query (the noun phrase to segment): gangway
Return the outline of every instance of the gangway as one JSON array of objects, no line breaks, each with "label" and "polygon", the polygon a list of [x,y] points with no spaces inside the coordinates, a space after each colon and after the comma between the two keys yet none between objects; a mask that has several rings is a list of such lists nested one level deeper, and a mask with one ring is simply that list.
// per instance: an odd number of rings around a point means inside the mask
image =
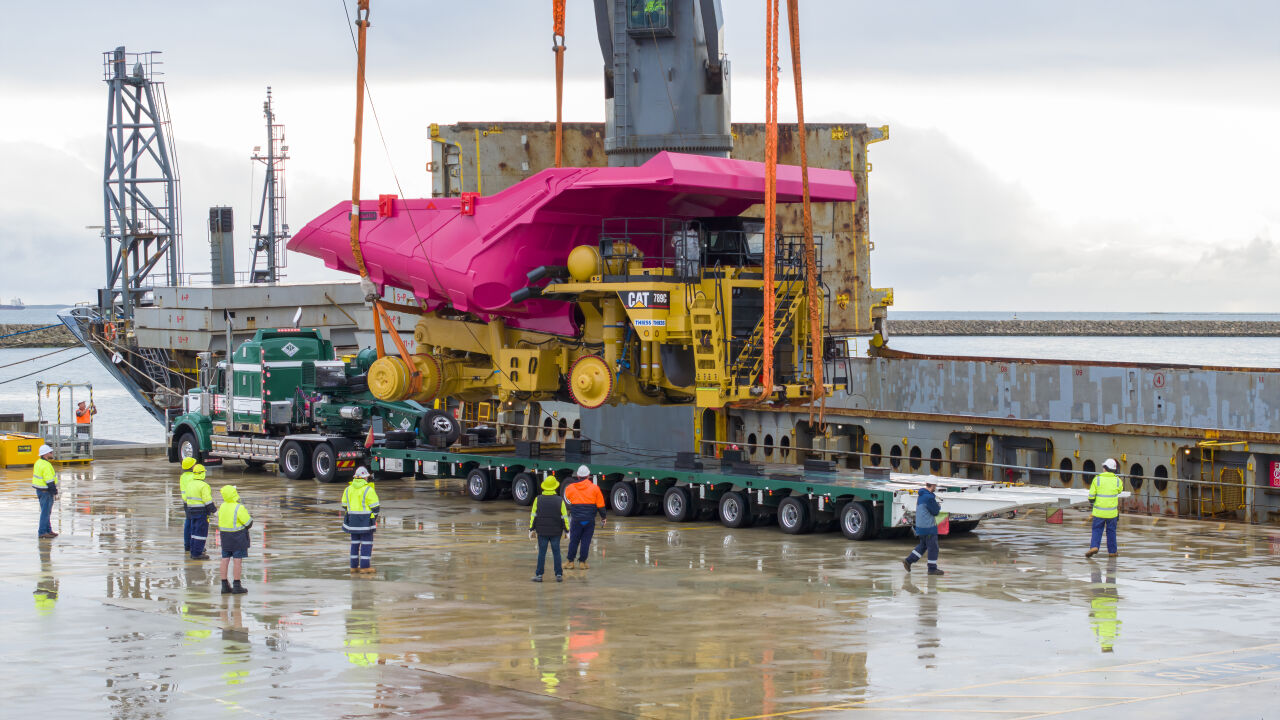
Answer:
[{"label": "gangway", "polygon": [[[53,448],[53,461],[61,463],[85,463],[93,461],[93,423],[79,423],[75,422],[76,394],[78,389],[88,394],[88,403],[93,406],[93,384],[69,382],[48,383],[36,382],[39,432],[43,442]],[[51,417],[46,417],[46,403],[52,398]]]}]

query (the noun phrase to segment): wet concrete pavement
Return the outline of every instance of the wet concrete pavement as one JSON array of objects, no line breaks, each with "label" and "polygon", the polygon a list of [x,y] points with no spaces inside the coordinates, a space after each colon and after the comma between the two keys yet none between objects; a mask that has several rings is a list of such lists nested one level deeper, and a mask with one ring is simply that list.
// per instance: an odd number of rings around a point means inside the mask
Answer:
[{"label": "wet concrete pavement", "polygon": [[273,717],[625,718],[843,717],[942,714],[952,717],[1076,717],[1116,711],[1127,717],[1268,717],[1280,706],[1280,622],[1272,610],[1280,583],[1280,529],[1124,517],[1119,559],[1085,560],[1088,532],[1083,513],[1051,526],[1038,517],[984,523],[972,536],[942,539],[941,579],[901,569],[910,539],[851,543],[837,533],[792,537],[767,526],[733,531],[712,523],[673,525],[655,516],[616,519],[597,531],[590,570],[567,570],[565,582],[530,583],[537,547],[526,538],[527,511],[506,500],[473,504],[455,479],[379,481],[384,524],[376,536],[373,577],[351,578],[337,509],[342,487],[243,470],[236,462],[209,472],[213,487],[234,482],[255,518],[244,597],[219,594],[216,561],[184,560],[175,466],[150,459],[99,462],[91,469],[63,469],[53,542],[36,540],[37,506],[26,469],[0,470],[0,612],[7,716],[158,718],[210,713]]}]

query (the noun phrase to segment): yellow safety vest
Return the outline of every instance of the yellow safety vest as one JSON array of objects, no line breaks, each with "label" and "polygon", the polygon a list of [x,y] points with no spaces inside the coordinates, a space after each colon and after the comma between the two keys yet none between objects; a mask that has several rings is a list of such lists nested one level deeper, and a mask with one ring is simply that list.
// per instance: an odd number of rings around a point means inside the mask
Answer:
[{"label": "yellow safety vest", "polygon": [[372,507],[380,505],[379,499],[372,484],[366,484],[361,487],[355,488],[349,485],[344,491],[341,503],[349,513],[368,513]]},{"label": "yellow safety vest", "polygon": [[206,481],[197,479],[193,477],[187,483],[183,493],[184,502],[187,507],[194,508],[201,508],[213,502],[212,501],[211,487]]},{"label": "yellow safety vest", "polygon": [[33,471],[32,486],[38,489],[47,489],[50,483],[56,483],[57,478],[56,473],[51,463],[43,458],[38,458],[33,465]]},{"label": "yellow safety vest", "polygon": [[232,532],[244,530],[252,520],[246,508],[241,503],[225,502],[217,509],[219,531]]},{"label": "yellow safety vest", "polygon": [[1092,513],[1094,517],[1106,519],[1119,517],[1119,501],[1123,486],[1122,482],[1114,473],[1107,471],[1094,477],[1091,483],[1089,493],[1089,499],[1094,502]]},{"label": "yellow safety vest", "polygon": [[194,473],[190,471],[184,471],[180,476],[180,493],[185,496],[186,495],[187,485],[194,477]]}]

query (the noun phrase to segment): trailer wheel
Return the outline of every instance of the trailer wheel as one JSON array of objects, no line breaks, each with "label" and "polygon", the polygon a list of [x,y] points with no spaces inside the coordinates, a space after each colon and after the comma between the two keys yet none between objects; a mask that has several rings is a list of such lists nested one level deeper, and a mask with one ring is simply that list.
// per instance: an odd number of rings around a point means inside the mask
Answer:
[{"label": "trailer wheel", "polygon": [[474,501],[488,501],[497,497],[499,489],[490,472],[484,468],[475,468],[468,475],[466,481],[466,488],[468,496]]},{"label": "trailer wheel", "polygon": [[194,458],[198,464],[203,461],[201,450],[195,435],[190,431],[184,431],[179,437],[176,447],[179,461],[187,457]]},{"label": "trailer wheel", "polygon": [[848,502],[840,512],[839,527],[846,538],[857,541],[869,539],[873,528],[873,522],[867,509],[861,502]]},{"label": "trailer wheel", "polygon": [[980,521],[976,520],[968,521],[952,522],[950,525],[950,535],[971,533],[978,526]]},{"label": "trailer wheel", "polygon": [[419,430],[424,441],[429,440],[432,435],[443,435],[447,446],[457,441],[461,435],[461,428],[456,419],[450,414],[437,410],[430,410],[420,419]]},{"label": "trailer wheel", "polygon": [[748,500],[742,492],[732,491],[722,495],[719,504],[719,520],[725,526],[731,528],[741,528],[749,526],[753,520]]},{"label": "trailer wheel", "polygon": [[323,483],[332,483],[338,481],[336,450],[328,443],[322,443],[315,446],[312,451],[311,462],[312,471],[316,480]]},{"label": "trailer wheel", "polygon": [[683,487],[671,487],[665,493],[663,498],[662,507],[667,520],[674,522],[685,522],[691,519],[694,514],[689,491]]},{"label": "trailer wheel", "polygon": [[634,484],[629,482],[616,482],[610,492],[610,504],[613,510],[617,515],[625,517],[635,516],[639,510],[636,488]]},{"label": "trailer wheel", "polygon": [[531,506],[537,495],[537,484],[534,477],[530,474],[525,472],[521,472],[514,476],[511,482],[511,491],[512,497],[516,504],[520,506]]},{"label": "trailer wheel", "polygon": [[311,471],[310,454],[303,444],[295,440],[290,440],[283,444],[281,451],[279,465],[282,471],[288,479],[295,480],[311,477]]},{"label": "trailer wheel", "polygon": [[777,522],[783,532],[789,534],[802,534],[810,531],[813,524],[807,503],[795,497],[787,497],[782,500],[778,507]]}]

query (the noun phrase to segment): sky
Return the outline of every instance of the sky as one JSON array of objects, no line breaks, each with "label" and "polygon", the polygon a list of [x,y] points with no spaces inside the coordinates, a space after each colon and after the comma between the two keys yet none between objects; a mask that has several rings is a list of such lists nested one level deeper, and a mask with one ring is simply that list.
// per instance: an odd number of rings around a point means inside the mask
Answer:
[{"label": "sky", "polygon": [[[890,125],[891,140],[871,146],[872,285],[894,288],[898,310],[1277,312],[1280,267],[1280,4],[1274,2],[1157,0],[1048,2],[800,0],[806,120]],[[291,151],[287,174],[289,224],[295,230],[349,194],[355,57],[343,0],[194,3],[147,1],[20,3],[2,0],[7,32],[0,53],[0,238],[8,261],[0,264],[0,298],[21,297],[29,304],[86,301],[105,283],[101,184],[107,87],[102,81],[102,52],[123,44],[131,51],[160,50],[182,181],[185,270],[208,271],[207,207],[230,203],[237,213],[237,267],[244,270],[262,174],[248,157],[264,138],[262,103],[268,85]],[[429,196],[427,126],[432,122],[546,120],[555,117],[549,3],[544,0],[373,0],[367,78],[386,146],[366,113],[364,195]],[[735,121],[759,122],[764,114],[764,0],[722,0]],[[565,118],[576,121],[602,121],[601,63],[591,1],[568,0]],[[289,280],[348,279],[296,254],[288,259]],[[793,89],[783,81],[780,120],[794,121]]]}]

